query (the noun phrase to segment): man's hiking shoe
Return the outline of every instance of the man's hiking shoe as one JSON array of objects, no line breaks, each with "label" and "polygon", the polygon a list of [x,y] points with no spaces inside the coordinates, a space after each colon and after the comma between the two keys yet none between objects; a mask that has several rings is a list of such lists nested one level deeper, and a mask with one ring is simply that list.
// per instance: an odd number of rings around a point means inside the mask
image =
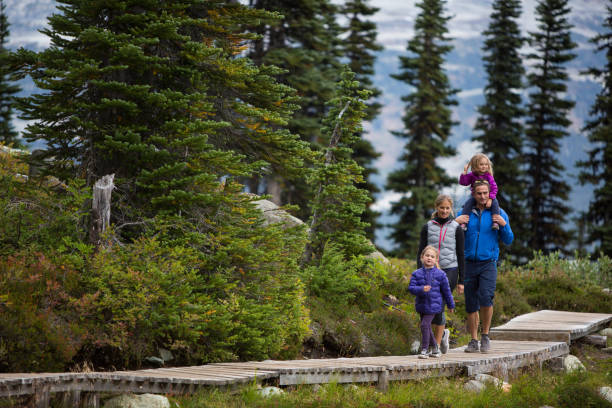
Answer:
[{"label": "man's hiking shoe", "polygon": [[499,224],[497,222],[493,222],[492,225],[491,229],[492,228],[494,230],[499,230]]},{"label": "man's hiking shoe", "polygon": [[425,350],[422,350],[418,356],[419,359],[427,359],[429,358],[429,354],[428,350],[424,349]]},{"label": "man's hiking shoe", "polygon": [[437,358],[441,357],[442,353],[440,351],[439,347],[436,345],[433,349],[429,355],[429,356],[433,358]]},{"label": "man's hiking shoe", "polygon": [[490,349],[490,340],[488,334],[483,334],[481,335],[480,348],[480,352],[485,353],[489,351]]},{"label": "man's hiking shoe", "polygon": [[471,339],[464,351],[468,353],[474,353],[480,351],[478,341],[475,339]]},{"label": "man's hiking shoe", "polygon": [[446,354],[449,348],[449,341],[450,333],[449,329],[445,329],[443,333],[442,340],[441,338],[440,350],[442,354]]}]

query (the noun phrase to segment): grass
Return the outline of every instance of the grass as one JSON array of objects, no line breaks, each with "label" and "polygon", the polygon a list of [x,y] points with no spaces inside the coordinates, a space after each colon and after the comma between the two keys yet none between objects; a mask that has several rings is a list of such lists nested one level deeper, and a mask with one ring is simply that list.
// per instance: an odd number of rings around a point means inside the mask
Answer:
[{"label": "grass", "polygon": [[[491,385],[478,394],[465,391],[463,387],[468,378],[434,378],[421,381],[399,382],[391,383],[388,391],[380,392],[372,385],[344,385],[332,383],[321,386],[301,386],[285,389],[285,393],[279,396],[269,397],[260,396],[254,384],[236,393],[213,390],[206,391],[191,397],[175,398],[182,408],[234,408],[251,407],[264,408],[315,407],[334,408],[338,407],[373,408],[466,408],[505,407],[510,408],[552,406],[559,408],[570,407],[608,407],[612,405],[597,394],[600,386],[610,385],[612,378],[612,358],[599,359],[593,363],[587,372],[572,374],[556,374],[549,371],[530,368],[515,374],[510,380],[513,388],[508,392]],[[593,350],[587,348],[583,350],[587,354]]]}]

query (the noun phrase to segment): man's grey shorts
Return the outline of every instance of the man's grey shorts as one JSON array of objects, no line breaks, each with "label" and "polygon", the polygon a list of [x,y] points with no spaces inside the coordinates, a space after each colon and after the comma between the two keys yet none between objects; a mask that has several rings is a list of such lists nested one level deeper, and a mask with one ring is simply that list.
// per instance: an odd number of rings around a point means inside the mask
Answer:
[{"label": "man's grey shorts", "polygon": [[492,260],[475,262],[466,260],[466,265],[464,283],[464,288],[466,308],[467,313],[471,313],[479,311],[481,307],[492,306],[496,285],[497,272],[496,261]]}]

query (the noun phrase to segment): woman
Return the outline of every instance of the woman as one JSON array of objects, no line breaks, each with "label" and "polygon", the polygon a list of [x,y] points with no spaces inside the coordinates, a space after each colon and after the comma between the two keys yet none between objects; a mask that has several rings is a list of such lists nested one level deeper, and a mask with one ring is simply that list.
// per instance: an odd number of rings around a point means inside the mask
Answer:
[{"label": "woman", "polygon": [[[422,268],[421,259],[421,253],[428,244],[439,250],[439,266],[446,274],[452,291],[457,287],[459,295],[463,293],[463,277],[465,264],[464,249],[464,232],[458,223],[454,221],[453,206],[453,199],[447,195],[439,195],[434,202],[435,210],[432,215],[432,219],[425,224],[421,230],[419,247],[417,255],[417,266]],[[450,331],[445,328],[446,319],[444,309],[432,320],[432,327],[436,342],[440,347],[440,351],[444,354],[448,351]]]}]

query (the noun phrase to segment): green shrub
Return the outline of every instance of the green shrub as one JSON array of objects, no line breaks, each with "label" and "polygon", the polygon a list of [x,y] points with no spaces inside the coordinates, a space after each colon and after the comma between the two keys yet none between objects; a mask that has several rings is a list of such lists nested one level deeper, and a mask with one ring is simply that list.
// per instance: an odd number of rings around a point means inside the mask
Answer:
[{"label": "green shrub", "polygon": [[325,248],[319,266],[307,266],[302,273],[302,279],[306,286],[308,295],[322,299],[333,304],[344,305],[351,304],[355,299],[359,295],[367,292],[373,286],[366,280],[365,271],[367,267],[365,258],[361,256],[353,257],[349,260],[346,260],[342,249],[338,246],[334,244],[328,243]]}]

